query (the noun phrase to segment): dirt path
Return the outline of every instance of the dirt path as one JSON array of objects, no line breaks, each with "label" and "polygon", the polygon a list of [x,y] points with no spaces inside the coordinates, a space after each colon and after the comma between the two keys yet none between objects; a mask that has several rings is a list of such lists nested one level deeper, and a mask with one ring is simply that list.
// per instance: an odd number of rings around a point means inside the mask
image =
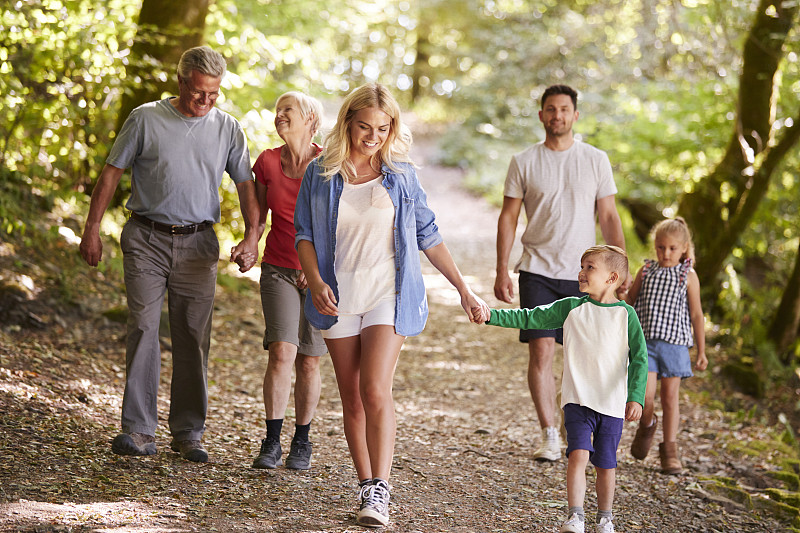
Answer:
[{"label": "dirt path", "polygon": [[[110,439],[117,433],[124,364],[123,326],[100,317],[101,304],[85,304],[89,319],[36,334],[24,331],[0,332],[0,531],[58,532],[252,531],[275,532],[354,532],[355,478],[341,428],[341,409],[329,359],[324,359],[322,398],[312,430],[314,466],[309,472],[251,470],[264,428],[260,388],[267,357],[260,346],[262,322],[256,286],[239,293],[219,294],[209,375],[210,412],[205,440],[212,460],[204,465],[186,463],[169,450],[165,423],[156,436],[160,454],[145,458],[118,457],[110,453]],[[393,470],[392,517],[388,532],[480,532],[557,531],[566,509],[565,461],[542,465],[531,460],[540,434],[525,380],[526,352],[513,331],[472,325],[462,315],[455,292],[426,264],[431,316],[426,332],[407,341],[398,366],[395,387],[398,434]],[[668,478],[657,473],[657,458],[635,463],[627,452],[633,428],[627,427],[620,449],[615,511],[617,531],[675,532],[785,531],[782,523],[754,515],[742,505],[710,493],[702,475],[714,474],[761,479],[758,463],[730,454],[721,435],[750,438],[746,428],[729,428],[720,415],[687,406],[684,411],[686,475]],[[458,171],[423,165],[419,173],[448,245],[474,289],[492,305],[498,305],[492,295],[496,211],[460,189]],[[165,353],[161,400],[163,415],[167,409],[169,357]],[[590,473],[586,508],[588,517],[594,517],[593,477]],[[418,157],[428,155],[424,141],[419,141]]]}]

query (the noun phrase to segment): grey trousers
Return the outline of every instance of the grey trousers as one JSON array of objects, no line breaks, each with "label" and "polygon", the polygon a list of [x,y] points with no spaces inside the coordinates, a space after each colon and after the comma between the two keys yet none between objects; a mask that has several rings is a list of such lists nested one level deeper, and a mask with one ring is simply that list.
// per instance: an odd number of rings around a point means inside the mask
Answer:
[{"label": "grey trousers", "polygon": [[122,406],[122,430],[126,433],[141,433],[154,436],[158,424],[157,401],[160,376],[161,356],[159,341],[159,325],[164,296],[168,293],[168,306],[172,345],[173,368],[169,422],[170,433],[176,440],[200,440],[204,432],[207,409],[207,370],[219,248],[219,242],[213,229],[186,235],[171,235],[154,230],[134,220],[129,220],[123,228],[120,242],[123,253],[123,263],[129,313],[127,328],[126,359],[126,383]]}]

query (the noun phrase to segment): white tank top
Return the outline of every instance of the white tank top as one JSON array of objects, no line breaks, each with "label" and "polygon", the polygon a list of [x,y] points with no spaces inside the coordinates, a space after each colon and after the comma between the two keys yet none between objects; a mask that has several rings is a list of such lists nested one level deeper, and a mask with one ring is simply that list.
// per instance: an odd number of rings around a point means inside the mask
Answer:
[{"label": "white tank top", "polygon": [[395,210],[390,197],[381,183],[384,176],[380,176],[376,179],[362,184],[354,185],[345,183],[339,203],[334,267],[339,290],[339,301],[337,305],[340,313],[359,314],[371,311],[380,300],[395,296],[395,261],[394,226]]}]

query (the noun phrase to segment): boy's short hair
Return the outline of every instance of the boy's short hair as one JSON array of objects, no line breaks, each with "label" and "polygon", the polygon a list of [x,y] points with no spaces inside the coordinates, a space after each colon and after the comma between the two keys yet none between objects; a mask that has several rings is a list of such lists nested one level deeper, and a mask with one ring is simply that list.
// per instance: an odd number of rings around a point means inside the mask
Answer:
[{"label": "boy's short hair", "polygon": [[587,257],[593,255],[600,255],[605,265],[613,272],[617,272],[619,276],[617,287],[626,280],[629,274],[629,265],[627,255],[625,251],[617,246],[609,245],[596,245],[586,250],[581,257],[581,262]]}]

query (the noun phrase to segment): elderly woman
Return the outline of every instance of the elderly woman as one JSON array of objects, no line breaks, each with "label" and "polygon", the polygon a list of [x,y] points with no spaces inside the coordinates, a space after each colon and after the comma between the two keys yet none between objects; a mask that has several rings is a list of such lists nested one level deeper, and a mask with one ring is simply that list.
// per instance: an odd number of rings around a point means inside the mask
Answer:
[{"label": "elderly woman", "polygon": [[[260,290],[265,323],[264,348],[270,352],[263,387],[266,416],[266,436],[262,441],[259,453],[252,464],[253,468],[272,469],[282,465],[281,431],[292,385],[292,368],[296,370],[295,393],[295,432],[286,461],[286,469],[310,469],[312,448],[309,438],[309,428],[320,397],[319,359],[327,350],[319,331],[306,320],[303,310],[307,286],[294,244],[295,232],[293,221],[296,199],[303,175],[308,165],[321,152],[321,147],[311,141],[321,125],[322,106],[318,100],[298,92],[287,92],[277,99],[274,124],[285,145],[262,151],[253,168],[256,179],[256,193],[260,208],[258,235],[263,234],[268,212],[272,210],[271,227],[267,235],[261,266]],[[248,255],[239,262],[253,264],[257,258]]]},{"label": "elderly woman", "polygon": [[418,250],[422,250],[431,262],[459,292],[462,306],[472,321],[479,322],[488,316],[488,306],[470,290],[442,240],[408,154],[412,137],[402,126],[399,105],[385,87],[370,83],[353,91],[344,101],[334,128],[326,138],[323,154],[309,165],[299,192],[295,214],[296,244],[311,296],[304,305],[307,319],[321,330],[331,356],[342,402],[344,430],[361,489],[357,524],[368,527],[379,527],[388,524],[389,480],[396,430],[392,385],[396,365],[406,336],[422,333],[428,312]]}]

